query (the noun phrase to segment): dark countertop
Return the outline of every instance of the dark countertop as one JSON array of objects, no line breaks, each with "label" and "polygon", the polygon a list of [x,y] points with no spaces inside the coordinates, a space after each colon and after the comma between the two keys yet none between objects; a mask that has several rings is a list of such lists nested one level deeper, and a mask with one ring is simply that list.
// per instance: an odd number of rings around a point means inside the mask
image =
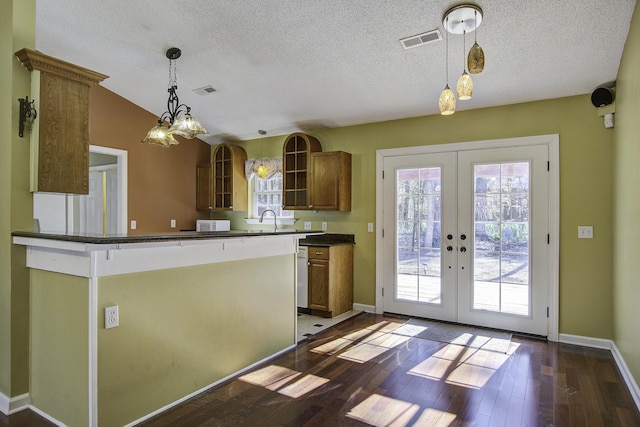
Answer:
[{"label": "dark countertop", "polygon": [[17,237],[35,238],[53,240],[94,244],[115,244],[138,243],[191,240],[199,240],[229,238],[236,238],[262,236],[309,234],[322,234],[322,231],[300,230],[293,230],[283,229],[276,232],[265,230],[239,230],[208,232],[197,232],[193,231],[169,233],[163,233],[143,235],[134,235],[130,236],[118,234],[105,235],[89,234],[68,234],[22,231],[18,231],[12,232],[12,236]]},{"label": "dark countertop", "polygon": [[312,235],[300,240],[299,243],[302,246],[331,246],[349,244],[355,244],[355,236],[352,234],[344,234],[324,233],[322,234]]}]

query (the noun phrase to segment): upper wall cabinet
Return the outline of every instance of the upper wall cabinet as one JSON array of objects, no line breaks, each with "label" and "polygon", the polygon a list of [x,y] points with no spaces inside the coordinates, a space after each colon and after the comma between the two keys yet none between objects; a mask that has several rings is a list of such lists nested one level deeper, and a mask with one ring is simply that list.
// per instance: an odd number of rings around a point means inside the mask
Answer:
[{"label": "upper wall cabinet", "polygon": [[231,144],[225,143],[221,143],[214,149],[212,157],[213,193],[213,211],[247,211],[248,203],[248,194],[247,181],[244,170],[244,165],[247,158],[245,150],[241,147]]},{"label": "upper wall cabinet", "polygon": [[320,142],[314,137],[301,133],[294,133],[287,137],[283,146],[283,170],[284,174],[283,197],[283,208],[291,210],[326,210],[347,211],[351,210],[351,154],[342,151],[330,152],[323,152]]},{"label": "upper wall cabinet", "polygon": [[310,209],[319,210],[351,211],[351,154],[341,151],[333,152],[316,152],[311,155],[310,184]]},{"label": "upper wall cabinet", "polygon": [[82,194],[88,194],[89,144],[89,88],[98,84],[108,76],[68,63],[33,50],[24,48],[14,54],[28,70],[33,72],[31,78],[31,96],[34,100],[38,116],[33,125],[31,136],[31,191]]},{"label": "upper wall cabinet", "polygon": [[301,133],[293,133],[287,137],[283,145],[283,208],[290,210],[311,210],[309,192],[311,161],[311,153],[323,151],[320,142],[314,137]]}]

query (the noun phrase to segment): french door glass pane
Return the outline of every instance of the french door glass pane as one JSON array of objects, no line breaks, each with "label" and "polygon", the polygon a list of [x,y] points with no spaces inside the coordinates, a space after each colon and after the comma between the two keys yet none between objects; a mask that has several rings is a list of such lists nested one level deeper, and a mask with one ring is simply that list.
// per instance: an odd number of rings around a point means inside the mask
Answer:
[{"label": "french door glass pane", "polygon": [[440,246],[441,224],[441,167],[426,168],[398,169],[396,178],[397,222],[396,228],[397,244],[397,282],[395,299],[435,304],[441,304],[441,253]]},{"label": "french door glass pane", "polygon": [[526,316],[530,315],[530,277],[529,270],[530,228],[529,201],[530,166],[528,162],[482,164],[474,166],[474,264],[473,309],[491,311]]}]

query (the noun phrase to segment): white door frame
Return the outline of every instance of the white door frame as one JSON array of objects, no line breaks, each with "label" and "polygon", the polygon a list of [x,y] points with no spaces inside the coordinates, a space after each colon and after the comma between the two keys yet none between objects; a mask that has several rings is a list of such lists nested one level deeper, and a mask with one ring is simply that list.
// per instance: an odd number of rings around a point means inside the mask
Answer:
[{"label": "white door frame", "polygon": [[383,200],[383,165],[386,157],[427,154],[453,151],[474,150],[523,146],[532,145],[547,145],[549,149],[549,228],[548,291],[547,301],[549,307],[548,330],[548,339],[552,341],[558,341],[559,337],[558,325],[559,321],[559,209],[560,205],[559,192],[559,134],[543,135],[468,142],[408,147],[376,150],[376,297],[375,310],[377,314],[384,311],[382,294],[383,282]]},{"label": "white door frame", "polygon": [[117,158],[118,199],[117,228],[117,232],[120,234],[126,234],[128,229],[128,207],[127,203],[128,199],[128,173],[128,152],[124,150],[100,146],[90,145],[88,150],[92,153],[104,154],[114,156]]}]

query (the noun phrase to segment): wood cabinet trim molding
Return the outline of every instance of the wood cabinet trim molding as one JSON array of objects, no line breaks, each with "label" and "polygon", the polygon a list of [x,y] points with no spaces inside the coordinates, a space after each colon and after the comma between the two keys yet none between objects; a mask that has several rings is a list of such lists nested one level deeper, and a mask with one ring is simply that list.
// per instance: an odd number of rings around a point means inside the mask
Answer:
[{"label": "wood cabinet trim molding", "polygon": [[26,48],[24,48],[14,53],[28,71],[32,71],[37,70],[53,74],[86,84],[88,86],[94,86],[98,84],[109,76],[97,72],[47,55],[40,52]]}]

